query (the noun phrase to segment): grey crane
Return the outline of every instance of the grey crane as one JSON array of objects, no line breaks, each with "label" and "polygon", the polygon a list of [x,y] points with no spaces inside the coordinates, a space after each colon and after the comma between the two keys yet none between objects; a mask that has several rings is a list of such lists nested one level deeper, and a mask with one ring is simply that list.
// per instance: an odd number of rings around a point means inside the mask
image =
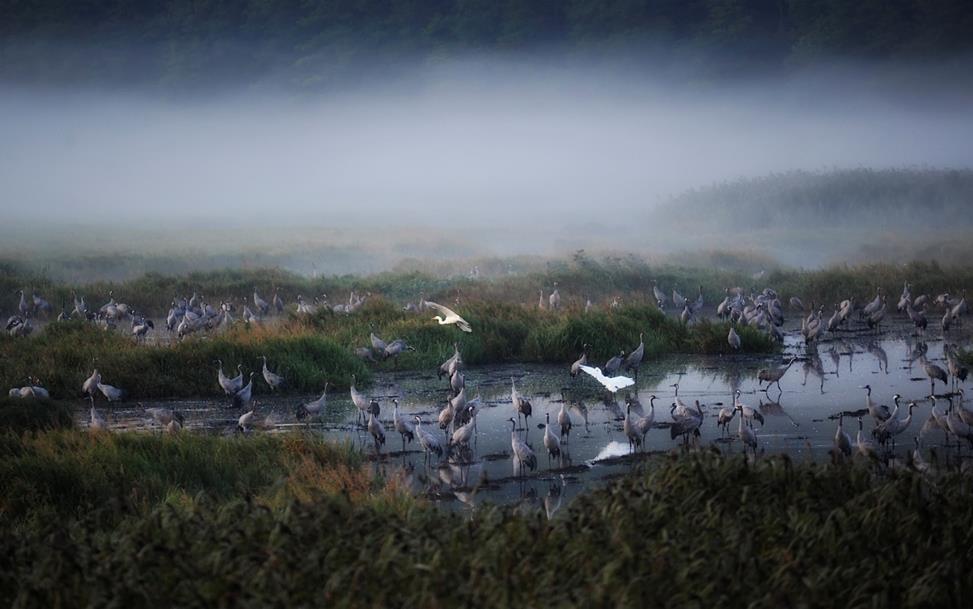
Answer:
[{"label": "grey crane", "polygon": [[399,400],[393,397],[393,425],[396,432],[399,433],[402,441],[402,451],[405,452],[405,445],[407,440],[411,444],[415,436],[415,426],[406,418],[400,414],[399,407]]},{"label": "grey crane", "polygon": [[257,406],[257,402],[253,401],[251,405],[250,410],[240,415],[237,424],[237,430],[241,433],[247,434],[250,430],[250,425],[254,418]]},{"label": "grey crane", "polygon": [[658,287],[657,283],[654,279],[651,283],[652,283],[653,296],[659,309],[664,309],[666,300],[666,296],[664,292]]},{"label": "grey crane", "polygon": [[565,406],[565,402],[562,401],[558,416],[558,422],[561,440],[563,440],[566,444],[569,439],[571,430],[573,425],[570,415]]},{"label": "grey crane", "polygon": [[931,387],[931,393],[935,395],[934,386],[937,380],[941,382],[945,385],[948,383],[948,375],[946,371],[936,364],[929,362],[923,354],[920,359],[927,377],[930,379]]},{"label": "grey crane", "polygon": [[549,306],[550,310],[555,311],[560,308],[561,300],[560,296],[557,282],[554,282],[553,286],[553,290],[549,297]]},{"label": "grey crane", "polygon": [[415,348],[407,344],[404,339],[397,339],[386,345],[383,353],[383,357],[386,361],[391,357],[396,365],[399,355],[405,351],[415,351]]},{"label": "grey crane", "polygon": [[771,369],[761,369],[758,373],[758,384],[767,383],[767,385],[764,391],[768,391],[771,385],[776,384],[781,392],[780,381],[797,358],[794,355],[784,366]]},{"label": "grey crane", "polygon": [[372,325],[372,330],[369,337],[370,343],[372,348],[376,354],[380,354],[384,353],[387,345],[385,341],[376,335],[374,331],[374,327]]},{"label": "grey crane", "polygon": [[224,391],[225,395],[231,396],[236,394],[243,386],[243,380],[242,365],[237,366],[238,375],[235,377],[227,377],[224,372],[222,361],[218,359],[213,362],[218,364],[218,383]]},{"label": "grey crane", "polygon": [[613,357],[608,360],[602,370],[602,373],[607,377],[612,377],[618,372],[624,360],[625,353],[624,350],[620,350],[619,355]]},{"label": "grey crane", "polygon": [[588,365],[588,350],[589,346],[586,342],[582,347],[582,355],[574,362],[572,364],[570,368],[570,376],[573,378],[577,377],[581,370],[581,366]]},{"label": "grey crane", "polygon": [[703,420],[703,414],[698,399],[695,403],[696,411],[688,410],[685,415],[676,413],[677,404],[673,401],[670,411],[670,415],[673,421],[670,427],[670,439],[674,439],[681,436],[684,438],[684,442],[688,443],[689,435],[700,436],[699,430]]},{"label": "grey crane", "polygon": [[283,376],[273,372],[267,367],[267,356],[260,356],[263,362],[262,371],[262,375],[265,381],[270,387],[272,391],[282,388],[285,384],[285,379]]},{"label": "grey crane", "polygon": [[99,382],[97,385],[98,390],[100,391],[109,402],[114,402],[123,400],[125,396],[125,392],[123,389],[107,384]]},{"label": "grey crane", "polygon": [[356,383],[356,376],[352,374],[352,381],[350,387],[350,395],[353,403],[359,412],[358,423],[364,425],[366,420],[366,418],[372,409],[371,402],[362,394],[357,390]]},{"label": "grey crane", "polygon": [[512,423],[511,438],[511,445],[513,457],[519,464],[518,472],[524,476],[524,467],[528,468],[532,471],[537,468],[537,462],[535,454],[528,444],[516,433],[516,422],[512,417],[508,420]]},{"label": "grey crane", "polygon": [[518,415],[518,422],[521,415],[524,417],[524,423],[525,431],[527,428],[527,418],[531,416],[532,412],[532,406],[529,400],[528,400],[521,395],[516,388],[515,379],[511,376],[511,391],[512,403]]},{"label": "grey crane", "polygon": [[625,358],[623,366],[623,371],[630,371],[634,372],[635,379],[637,380],[640,366],[643,358],[645,345],[644,344],[644,333],[640,333],[640,344]]},{"label": "grey crane", "polygon": [[737,404],[736,408],[741,411],[741,416],[739,420],[738,431],[738,435],[744,446],[744,451],[748,448],[756,452],[757,444],[757,437],[751,425],[745,424],[746,417],[743,414],[742,405]]},{"label": "grey crane", "polygon": [[304,403],[298,406],[295,412],[296,418],[300,421],[304,420],[310,417],[317,417],[324,413],[327,403],[327,396],[328,382],[326,382],[320,397],[318,399]]},{"label": "grey crane", "polygon": [[262,316],[268,314],[270,306],[268,302],[261,298],[258,292],[256,287],[254,287],[253,292],[253,302],[255,306]]},{"label": "grey crane", "polygon": [[859,427],[856,439],[856,447],[860,455],[871,460],[878,460],[878,453],[877,448],[873,442],[866,437],[863,431],[863,418],[859,415],[858,420]]},{"label": "grey crane", "polygon": [[728,333],[727,340],[728,343],[731,348],[737,351],[739,351],[741,347],[741,338],[732,325],[731,325]]},{"label": "grey crane", "polygon": [[381,448],[385,443],[385,436],[384,429],[381,423],[376,419],[375,408],[370,409],[370,410],[367,428],[374,441],[376,452],[381,452]]},{"label": "grey crane", "polygon": [[843,424],[844,411],[839,416],[838,424],[834,438],[834,444],[835,454],[841,456],[850,457],[852,452],[852,443],[849,435],[844,431]]},{"label": "grey crane", "polygon": [[232,403],[234,408],[239,408],[248,406],[252,400],[253,378],[255,373],[252,371],[249,376],[248,383],[233,395]]},{"label": "grey crane", "polygon": [[415,422],[414,430],[419,444],[425,454],[425,458],[428,459],[429,455],[433,453],[442,458],[444,450],[443,443],[435,436],[422,428],[422,422],[420,416],[414,416]]},{"label": "grey crane", "polygon": [[458,347],[458,343],[454,343],[454,354],[440,365],[438,371],[438,378],[441,379],[445,375],[447,378],[451,378],[454,372],[462,366],[462,359]]},{"label": "grey crane", "polygon": [[543,443],[548,454],[549,468],[551,467],[551,458],[560,458],[561,454],[560,442],[558,436],[551,431],[550,420],[550,413],[546,413],[546,417],[545,430],[543,438]]},{"label": "grey crane", "polygon": [[450,388],[454,395],[458,395],[465,387],[465,375],[458,369],[453,371],[452,375],[450,377]]}]

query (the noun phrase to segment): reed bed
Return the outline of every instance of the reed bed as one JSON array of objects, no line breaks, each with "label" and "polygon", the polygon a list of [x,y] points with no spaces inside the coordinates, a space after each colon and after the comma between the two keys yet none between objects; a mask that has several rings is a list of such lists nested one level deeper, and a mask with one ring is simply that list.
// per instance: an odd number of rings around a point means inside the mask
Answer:
[{"label": "reed bed", "polygon": [[[468,334],[432,321],[432,313],[410,313],[382,298],[374,298],[353,315],[337,315],[324,310],[311,317],[294,315],[278,324],[239,324],[227,331],[184,339],[169,346],[138,345],[123,334],[106,332],[79,321],[53,323],[33,338],[0,337],[0,355],[8,363],[0,372],[0,386],[14,387],[24,384],[28,375],[37,376],[56,398],[80,397],[80,386],[96,366],[102,373],[104,382],[126,389],[132,398],[218,396],[223,392],[216,381],[215,360],[221,359],[229,375],[241,363],[246,371],[256,371],[257,392],[267,390],[260,376],[262,354],[267,356],[270,369],[286,377],[285,392],[316,393],[328,382],[334,389],[347,389],[353,374],[367,385],[373,368],[432,369],[451,355],[457,342],[467,365],[519,362],[569,363],[580,355],[583,345],[589,343],[593,362],[604,360],[622,349],[628,352],[637,347],[640,333],[644,333],[646,360],[668,353],[720,353],[727,350],[728,325],[703,321],[688,327],[650,305],[628,305],[615,310],[552,312],[481,300],[457,307],[476,329]],[[372,331],[389,341],[400,337],[415,349],[392,361],[378,361],[368,366],[354,355],[354,348],[370,345],[369,336]],[[763,334],[750,328],[741,328],[744,352],[771,353],[777,347]]]},{"label": "reed bed", "polygon": [[[252,438],[87,437],[77,432],[49,432],[41,437],[4,437],[0,492],[0,594],[14,606],[87,606],[109,602],[150,607],[192,606],[463,607],[476,606],[963,607],[970,606],[973,491],[967,473],[953,472],[932,479],[908,470],[880,473],[863,466],[797,463],[780,456],[752,463],[709,453],[663,458],[578,498],[549,521],[530,500],[510,509],[483,505],[471,513],[453,513],[408,496],[396,483],[368,478],[348,452],[302,439]],[[349,490],[342,467],[351,468],[362,491]],[[315,474],[302,474],[305,458],[315,463]]]}]

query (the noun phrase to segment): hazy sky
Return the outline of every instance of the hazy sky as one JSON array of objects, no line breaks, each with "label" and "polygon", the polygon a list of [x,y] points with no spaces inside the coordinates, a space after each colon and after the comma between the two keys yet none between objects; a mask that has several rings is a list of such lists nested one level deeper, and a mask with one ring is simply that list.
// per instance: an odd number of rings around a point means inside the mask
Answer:
[{"label": "hazy sky", "polygon": [[105,219],[177,226],[222,219],[229,223],[251,220],[329,225],[366,220],[379,224],[430,225],[459,230],[490,220],[494,227],[516,226],[545,217],[569,224],[597,221],[606,225],[624,224],[632,213],[679,191],[716,181],[785,170],[864,166],[973,167],[973,124],[963,94],[946,94],[925,82],[921,91],[904,85],[896,95],[872,86],[864,69],[731,85],[671,85],[641,75],[525,65],[509,66],[461,62],[430,71],[414,82],[360,86],[352,92],[297,97],[239,90],[192,99],[154,96],[145,92],[95,90],[79,91],[0,88],[0,203],[9,219]]}]

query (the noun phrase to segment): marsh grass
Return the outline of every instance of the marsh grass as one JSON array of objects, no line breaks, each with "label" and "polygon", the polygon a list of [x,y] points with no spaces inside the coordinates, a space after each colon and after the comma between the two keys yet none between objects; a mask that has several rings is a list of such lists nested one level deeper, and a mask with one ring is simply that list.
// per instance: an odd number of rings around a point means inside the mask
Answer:
[{"label": "marsh grass", "polygon": [[57,429],[68,429],[75,427],[70,406],[58,401],[13,398],[3,397],[0,401],[0,433],[10,432],[17,433]]},{"label": "marsh grass", "polygon": [[342,495],[356,501],[383,494],[384,484],[364,469],[359,453],[346,444],[334,444],[296,434],[277,436],[228,437],[185,433],[176,436],[132,433],[115,434],[78,431],[52,431],[44,433],[18,435],[10,433],[0,436],[0,515],[13,521],[24,522],[47,518],[62,518],[90,512],[98,514],[106,524],[132,514],[145,514],[163,503],[186,508],[198,500],[223,503],[235,498],[248,498],[265,506],[279,507],[291,502],[310,502],[323,495]]},{"label": "marsh grass", "polygon": [[[973,488],[965,474],[953,473],[931,480],[906,470],[878,476],[868,468],[794,463],[784,457],[762,460],[756,464],[706,454],[665,459],[577,498],[549,522],[540,507],[496,508],[482,505],[474,514],[452,513],[401,497],[391,502],[373,500],[383,487],[359,498],[328,489],[309,498],[267,502],[246,494],[247,479],[238,475],[214,501],[203,491],[191,502],[162,501],[107,519],[102,513],[130,500],[128,485],[106,485],[96,496],[100,506],[71,512],[74,495],[65,494],[63,517],[0,519],[5,552],[0,555],[0,593],[18,606],[86,606],[107,600],[142,606],[270,606],[389,607],[549,606],[868,607],[970,606]],[[222,467],[217,455],[203,452],[205,469]],[[111,451],[97,445],[89,451],[113,465]],[[84,440],[58,434],[53,443]]]},{"label": "marsh grass", "polygon": [[[0,263],[0,294],[9,294],[18,289],[38,289],[55,307],[70,302],[72,287],[87,296],[88,304],[96,309],[108,299],[108,290],[114,290],[115,297],[148,315],[164,317],[174,297],[200,293],[215,307],[223,300],[250,303],[255,286],[268,300],[276,287],[285,301],[293,304],[300,293],[308,300],[325,293],[332,303],[344,302],[351,290],[383,297],[399,306],[407,302],[416,302],[421,292],[428,299],[443,303],[486,301],[536,308],[540,288],[548,294],[554,281],[558,282],[565,308],[579,310],[588,296],[602,309],[616,295],[626,304],[650,304],[652,279],[670,296],[673,288],[692,298],[700,287],[708,305],[719,303],[728,287],[759,290],[769,286],[775,288],[785,300],[796,295],[806,301],[830,305],[845,298],[870,299],[879,286],[894,298],[907,280],[914,284],[913,293],[959,292],[973,286],[973,268],[948,264],[933,248],[923,260],[899,264],[884,263],[831,266],[811,271],[784,267],[765,257],[746,251],[695,252],[655,263],[634,255],[592,257],[580,251],[570,258],[532,260],[494,259],[482,261],[485,277],[475,280],[426,263],[403,263],[398,270],[362,276],[350,275],[310,278],[278,269],[232,269],[176,275],[149,274],[123,282],[99,282],[74,286],[55,282],[38,273],[23,270],[15,263]],[[5,310],[13,312],[16,304],[14,295],[7,298]],[[766,271],[761,279],[753,279],[754,271]],[[506,270],[513,265],[519,270],[512,275]]]},{"label": "marsh grass", "polygon": [[303,392],[318,392],[328,380],[334,387],[348,387],[352,373],[367,381],[371,374],[350,351],[328,339],[300,327],[270,328],[241,326],[223,334],[186,340],[170,346],[138,346],[128,337],[102,331],[83,321],[51,324],[44,332],[27,340],[14,340],[9,337],[0,337],[0,355],[6,360],[0,376],[5,386],[20,386],[27,375],[35,375],[53,395],[64,398],[81,395],[81,385],[95,366],[102,372],[104,382],[125,389],[131,397],[188,397],[223,394],[217,382],[215,360],[222,359],[229,375],[239,362],[246,371],[255,371],[254,384],[256,392],[269,391],[261,376],[262,355],[267,355],[270,369],[285,375],[288,389]]},{"label": "marsh grass", "polygon": [[[585,343],[590,344],[593,361],[601,361],[623,349],[630,351],[637,346],[640,331],[645,334],[647,360],[666,353],[719,353],[726,350],[727,325],[704,322],[687,327],[649,305],[626,305],[615,311],[598,310],[585,314],[578,310],[552,312],[490,301],[476,301],[457,307],[476,329],[470,334],[434,322],[431,313],[408,313],[383,298],[374,298],[353,315],[336,315],[326,310],[310,317],[292,315],[288,320],[274,325],[240,324],[223,333],[189,338],[169,346],[136,345],[130,338],[77,321],[51,324],[39,335],[25,340],[0,336],[0,354],[8,363],[0,372],[0,382],[14,387],[29,375],[37,376],[56,397],[80,396],[80,386],[96,366],[102,373],[104,382],[124,388],[132,398],[218,396],[223,393],[216,381],[215,359],[221,359],[229,374],[239,362],[248,370],[254,370],[256,393],[269,391],[260,374],[262,354],[267,356],[270,369],[286,376],[285,392],[318,393],[328,381],[333,389],[347,389],[353,373],[366,385],[370,380],[370,368],[352,354],[355,347],[370,345],[369,335],[373,330],[387,341],[403,338],[416,350],[404,353],[397,361],[379,362],[374,368],[432,369],[450,356],[457,341],[468,365],[504,363],[510,361],[565,363],[578,358]],[[745,352],[772,352],[776,347],[761,333],[745,327],[741,332]]]},{"label": "marsh grass", "polygon": [[[563,363],[572,361],[580,355],[583,345],[588,343],[593,361],[609,358],[623,348],[627,352],[637,347],[640,333],[644,333],[646,359],[670,353],[716,354],[727,350],[728,325],[704,321],[688,326],[661,312],[653,305],[627,305],[613,311],[596,310],[586,313],[576,310],[554,312],[489,301],[474,301],[456,308],[473,326],[474,333],[462,333],[451,327],[430,323],[432,314],[403,312],[387,301],[377,299],[365,305],[355,316],[335,316],[325,311],[303,321],[341,345],[367,346],[372,331],[388,341],[402,337],[417,350],[401,355],[399,365],[408,368],[428,368],[439,364],[452,354],[454,342],[458,343],[465,362],[474,365],[509,361]],[[745,352],[771,352],[776,348],[765,335],[750,328],[742,328],[741,332]]]}]

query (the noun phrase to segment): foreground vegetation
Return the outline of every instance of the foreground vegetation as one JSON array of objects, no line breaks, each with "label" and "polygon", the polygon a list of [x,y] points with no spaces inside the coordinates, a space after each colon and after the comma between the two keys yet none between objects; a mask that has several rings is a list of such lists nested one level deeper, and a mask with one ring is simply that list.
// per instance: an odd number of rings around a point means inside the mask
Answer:
[{"label": "foreground vegetation", "polygon": [[[264,391],[260,355],[266,355],[271,369],[285,376],[287,384],[283,390],[307,393],[319,392],[327,381],[335,390],[348,388],[353,374],[368,384],[372,370],[353,354],[353,348],[369,345],[369,333],[373,331],[389,340],[402,337],[415,349],[381,366],[431,370],[451,355],[456,342],[469,366],[513,361],[563,363],[575,360],[588,342],[594,362],[637,347],[640,332],[645,334],[645,357],[651,358],[668,353],[719,353],[726,350],[726,325],[702,322],[689,328],[651,306],[627,306],[613,312],[597,311],[585,315],[552,313],[508,305],[479,302],[460,309],[476,330],[469,335],[449,326],[440,326],[427,314],[408,313],[382,299],[374,299],[353,315],[336,315],[327,310],[310,317],[295,317],[276,325],[241,325],[213,335],[189,338],[169,346],[136,345],[128,336],[104,331],[82,321],[53,323],[35,338],[0,337],[0,355],[5,361],[0,382],[10,387],[23,385],[28,375],[37,376],[54,397],[68,398],[80,395],[81,384],[96,366],[103,374],[104,382],[126,389],[132,397],[191,397],[223,394],[216,381],[215,359],[222,359],[229,373],[240,362],[246,371],[256,370],[257,393]],[[775,347],[765,335],[748,328],[740,330],[746,352],[771,352]]]},{"label": "foreground vegetation", "polygon": [[905,470],[878,476],[864,467],[796,464],[783,457],[748,463],[707,454],[664,459],[578,498],[547,522],[541,509],[480,507],[471,516],[440,510],[408,495],[392,473],[380,480],[361,467],[354,452],[298,436],[234,438],[198,436],[111,435],[89,436],[72,430],[0,437],[0,594],[15,606],[87,606],[111,601],[128,606],[309,606],[354,607],[554,606],[861,607],[968,606],[973,577],[968,549],[973,541],[973,488],[965,474],[954,473],[931,480]]}]

